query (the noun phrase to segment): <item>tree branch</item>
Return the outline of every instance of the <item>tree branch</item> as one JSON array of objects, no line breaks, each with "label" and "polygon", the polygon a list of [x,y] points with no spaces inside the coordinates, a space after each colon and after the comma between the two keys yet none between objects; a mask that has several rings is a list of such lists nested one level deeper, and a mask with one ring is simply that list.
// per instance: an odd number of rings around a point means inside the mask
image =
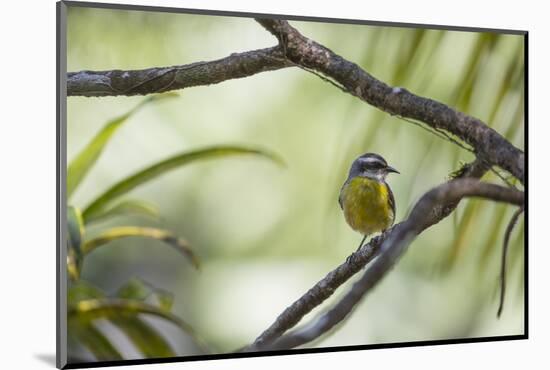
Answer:
[{"label": "tree branch", "polygon": [[387,236],[381,245],[379,256],[365,272],[361,278],[355,282],[349,292],[333,307],[309,325],[281,337],[270,344],[264,345],[258,348],[272,350],[293,348],[316,339],[344,320],[365,295],[378,283],[393,266],[415,237],[436,220],[441,218],[441,211],[447,207],[441,205],[454,205],[464,197],[479,197],[522,206],[524,202],[524,192],[493,184],[485,183],[469,178],[452,180],[433,189],[425,194],[416,204],[407,220],[395,226]]},{"label": "tree branch", "polygon": [[277,38],[286,55],[289,60],[299,65],[319,72],[339,83],[350,93],[370,104],[390,114],[422,121],[435,129],[442,129],[460,138],[473,147],[477,155],[491,164],[497,165],[510,172],[524,184],[524,153],[515,147],[498,133],[478,119],[455,110],[442,103],[413,94],[403,88],[392,88],[369,74],[356,64],[347,60],[320,44],[302,35],[286,21],[270,19],[256,19],[259,23]]},{"label": "tree branch", "polygon": [[[378,236],[373,238],[361,248],[350,256],[345,262],[329,273],[301,297],[284,310],[270,327],[263,332],[250,346],[246,347],[243,351],[252,351],[262,349],[279,337],[285,332],[296,325],[301,319],[333,294],[335,290],[369,263],[378,253],[382,244],[393,232],[397,225]],[[486,164],[481,161],[477,160],[469,164],[464,165],[456,174],[457,178],[469,177],[474,178],[481,178],[487,170]],[[455,201],[436,207],[430,218],[428,227],[437,223],[451,213],[459,202]]]},{"label": "tree branch", "polygon": [[226,80],[246,77],[259,73],[292,66],[293,64],[286,60],[280,47],[273,47],[264,49],[232,54],[227,57],[213,61],[192,63],[192,64],[176,66],[124,71],[122,70],[69,72],[67,80],[67,96],[84,96],[91,97],[124,95],[125,96],[150,94],[196,86],[215,84]]},{"label": "tree branch", "polygon": [[256,20],[279,40],[279,46],[265,49],[233,54],[223,59],[186,65],[138,70],[84,71],[68,73],[67,90],[68,96],[91,96],[142,95],[162,92],[195,86],[215,84],[226,80],[250,76],[257,73],[289,67],[294,65],[312,72],[318,72],[339,84],[341,89],[390,114],[413,119],[423,122],[436,130],[444,130],[460,138],[473,147],[477,156],[506,170],[524,183],[524,153],[515,147],[494,130],[478,119],[457,111],[439,102],[415,95],[403,88],[393,88],[378,80],[362,69],[356,64],[346,60],[325,47],[302,35],[286,21],[267,19]]}]

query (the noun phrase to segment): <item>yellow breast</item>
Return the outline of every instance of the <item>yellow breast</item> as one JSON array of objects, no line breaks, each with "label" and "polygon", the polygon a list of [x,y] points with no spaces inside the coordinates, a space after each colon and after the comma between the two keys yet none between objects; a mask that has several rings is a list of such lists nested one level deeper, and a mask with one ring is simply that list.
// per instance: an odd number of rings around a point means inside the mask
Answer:
[{"label": "yellow breast", "polygon": [[347,222],[354,230],[366,235],[385,230],[392,225],[394,218],[394,214],[390,202],[390,197],[389,192],[385,184],[371,179],[360,177],[356,177],[345,184],[341,192],[341,202],[345,218]]}]

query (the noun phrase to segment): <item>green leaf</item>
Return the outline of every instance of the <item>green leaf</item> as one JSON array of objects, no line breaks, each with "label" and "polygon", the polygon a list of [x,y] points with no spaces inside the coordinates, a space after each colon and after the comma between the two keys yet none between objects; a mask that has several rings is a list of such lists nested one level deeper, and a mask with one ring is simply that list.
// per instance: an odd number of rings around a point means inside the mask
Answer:
[{"label": "green leaf", "polygon": [[126,113],[118,117],[107,122],[102,129],[80,152],[71,162],[68,167],[67,176],[67,197],[70,197],[74,191],[85,177],[98,159],[103,150],[111,138],[124,122],[142,107],[148,103],[171,97],[178,96],[174,93],[166,93],[168,94],[153,95],[147,98]]},{"label": "green leaf", "polygon": [[[486,122],[487,122],[490,127],[495,127],[495,119],[499,110],[504,105],[505,97],[513,91],[512,86],[515,80],[515,76],[523,69],[523,64],[518,64],[517,59],[515,58],[508,58],[506,69],[502,77],[498,82],[499,86],[496,90],[496,97],[492,106],[491,111]],[[518,42],[513,55],[520,55],[523,47],[523,42]],[[523,72],[518,75],[523,76]],[[519,100],[523,102],[523,99]]]},{"label": "green leaf", "polygon": [[79,209],[70,205],[67,210],[68,232],[69,241],[72,247],[80,253],[81,245],[85,229],[81,213]]},{"label": "green leaf", "polygon": [[434,67],[434,63],[438,59],[435,57],[437,53],[441,48],[444,42],[446,31],[436,30],[431,30],[427,33],[431,35],[429,39],[426,44],[426,54],[423,59],[422,63],[418,63],[417,67],[415,69],[416,72],[411,73],[411,71],[407,72],[410,74],[417,74],[420,80],[417,84],[418,86],[417,91],[426,91],[427,87],[433,80],[433,73],[427,73],[424,71],[432,71]]},{"label": "green leaf", "polygon": [[[121,329],[143,355],[145,358],[160,357],[166,357],[175,355],[172,349],[165,339],[149,324],[137,316],[130,316],[116,315],[109,319],[111,323]],[[87,300],[102,299],[106,298],[104,292],[98,288],[84,281],[79,281],[70,288],[68,292],[68,300],[69,306],[74,305],[81,301]],[[118,297],[128,299],[143,300],[152,294],[158,294],[153,289],[141,280],[134,278],[121,287],[117,293]],[[91,325],[89,320],[80,318],[72,321],[73,325],[80,325],[80,330],[89,331]],[[100,343],[99,350],[104,354],[107,338],[99,340],[93,340]],[[88,349],[96,349],[97,345],[88,344]],[[96,333],[92,333],[92,339],[97,337]]]},{"label": "green leaf", "polygon": [[80,270],[82,263],[83,256],[82,249],[82,238],[83,240],[85,230],[81,213],[79,209],[70,205],[67,210],[68,233],[67,238],[68,249],[67,262],[67,266],[69,275],[72,280],[77,280],[80,274]]},{"label": "green leaf", "polygon": [[160,213],[158,207],[152,203],[140,200],[124,200],[107,209],[88,218],[85,222],[90,223],[96,221],[101,221],[113,217],[131,215],[139,215],[149,217],[156,219],[160,219]]},{"label": "green leaf", "polygon": [[525,100],[524,93],[523,90],[520,96],[520,99],[518,99],[516,109],[515,107],[514,113],[510,116],[510,120],[509,125],[504,135],[508,140],[513,140],[518,130],[525,126],[521,124],[524,117],[524,110],[525,106],[524,105]]},{"label": "green leaf", "polygon": [[116,295],[117,297],[127,299],[133,299],[143,301],[150,297],[154,300],[154,304],[161,309],[167,312],[170,312],[173,304],[174,299],[173,294],[165,290],[156,287],[138,278],[132,278],[119,289]]},{"label": "green leaf", "polygon": [[157,304],[160,309],[166,312],[170,312],[173,306],[174,298],[173,294],[164,290],[158,289],[156,291],[155,289],[153,296],[155,297],[156,301]]},{"label": "green leaf", "polygon": [[274,161],[281,165],[285,165],[279,156],[264,150],[251,148],[227,146],[216,146],[189,152],[184,152],[166,159],[144,169],[122,180],[113,186],[95,200],[84,210],[83,215],[84,219],[86,220],[94,216],[104,209],[110,202],[140,185],[154,179],[163,174],[184,165],[200,160],[210,159],[238,155],[257,155],[265,157]]},{"label": "green leaf", "polygon": [[455,105],[459,107],[463,111],[468,111],[475,86],[482,70],[486,63],[484,58],[493,48],[498,38],[497,35],[490,33],[480,33],[469,55],[469,59],[465,67],[462,72],[463,77],[455,87],[453,92],[453,96],[450,100]]},{"label": "green leaf", "polygon": [[420,48],[419,46],[425,38],[427,30],[418,28],[420,29],[414,29],[409,35],[409,37],[403,38],[399,49],[400,54],[398,60],[399,62],[395,63],[392,76],[391,85],[401,86],[405,86],[405,79],[411,73],[407,73],[410,69],[411,64],[415,58],[415,56],[419,54]]},{"label": "green leaf", "polygon": [[76,257],[74,253],[70,248],[67,255],[67,261],[66,259],[68,275],[71,281],[76,281],[78,280],[80,276],[80,272],[78,266],[77,268],[78,263]]},{"label": "green leaf", "polygon": [[121,316],[110,320],[112,324],[118,327],[126,335],[145,358],[173,357],[175,354],[169,343],[158,333],[158,331],[142,319],[138,317],[123,317]]},{"label": "green leaf", "polygon": [[82,248],[84,255],[88,254],[97,248],[114,240],[130,237],[142,237],[149,238],[161,241],[171,246],[188,258],[196,268],[199,268],[199,261],[192,251],[190,245],[185,239],[178,237],[169,231],[156,228],[133,226],[122,226],[118,227],[114,227],[103,232],[98,236],[85,242]]},{"label": "green leaf", "polygon": [[111,298],[106,299],[93,299],[82,301],[69,306],[67,313],[69,321],[76,319],[82,323],[89,323],[98,319],[106,319],[110,320],[122,317],[136,317],[137,315],[144,314],[160,318],[170,322],[192,337],[198,346],[205,350],[206,347],[190,325],[175,315],[152,305],[140,301]]},{"label": "green leaf", "polygon": [[475,226],[484,204],[477,200],[473,199],[468,201],[466,207],[460,220],[459,226],[455,232],[456,236],[443,263],[442,270],[446,271],[453,267],[461,253],[463,253],[465,248],[467,247],[472,235],[471,230]]},{"label": "green leaf", "polygon": [[91,352],[98,361],[105,361],[122,360],[123,358],[116,348],[112,344],[98,329],[94,327],[92,323],[82,323],[74,320],[69,322],[69,335],[73,336],[78,342]]},{"label": "green leaf", "polygon": [[121,287],[119,289],[116,294],[117,297],[125,299],[132,299],[142,301],[146,299],[152,292],[152,288],[141,280],[137,278],[132,278]]},{"label": "green leaf", "polygon": [[75,304],[80,301],[84,300],[104,298],[105,294],[102,290],[95,286],[85,281],[81,280],[71,286],[68,290],[67,296],[69,305]]}]

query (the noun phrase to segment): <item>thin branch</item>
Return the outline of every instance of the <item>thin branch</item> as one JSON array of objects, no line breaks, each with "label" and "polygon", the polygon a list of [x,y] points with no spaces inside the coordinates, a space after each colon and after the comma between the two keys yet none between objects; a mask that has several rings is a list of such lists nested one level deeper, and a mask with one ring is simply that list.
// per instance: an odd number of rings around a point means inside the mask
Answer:
[{"label": "thin branch", "polygon": [[513,230],[521,213],[523,212],[524,208],[520,207],[513,215],[506,229],[505,234],[503,245],[501,263],[500,284],[501,288],[500,293],[499,305],[497,313],[498,319],[502,313],[505,295],[506,285],[506,260],[510,237]]},{"label": "thin branch", "polygon": [[269,350],[293,348],[316,339],[344,320],[366,294],[378,283],[393,266],[418,234],[433,223],[434,219],[440,219],[438,214],[441,206],[455,204],[465,197],[479,197],[522,206],[524,201],[524,196],[523,192],[498,185],[481,182],[475,179],[465,178],[450,181],[435,188],[426,193],[416,204],[407,220],[395,226],[381,245],[379,256],[365,272],[359,280],[355,282],[350,290],[335,306],[305,327],[294,331],[281,337],[263,348]]},{"label": "thin branch", "polygon": [[297,67],[316,76],[322,80],[332,85],[340,90],[345,93],[351,93],[345,89],[346,88],[342,86],[335,82],[329,78],[326,77],[312,69],[302,66],[295,64]]},{"label": "thin branch", "polygon": [[142,95],[163,92],[196,86],[216,84],[226,80],[247,77],[259,73],[293,66],[293,64],[286,60],[280,47],[273,47],[264,49],[232,54],[227,57],[213,61],[193,63],[186,65],[123,71],[124,70],[69,72],[67,78],[67,96],[123,96]]},{"label": "thin branch", "polygon": [[474,152],[474,150],[464,145],[464,144],[453,138],[447,133],[440,129],[431,128],[431,126],[426,126],[415,120],[411,119],[406,119],[408,118],[398,116],[398,118],[402,120],[413,124],[437,136],[442,139],[450,142],[469,152]]},{"label": "thin branch", "polygon": [[[293,303],[280,314],[272,325],[267,329],[255,340],[253,344],[242,351],[251,351],[260,349],[271,343],[289,329],[293,327],[307,314],[331,296],[337,288],[358,272],[378,254],[381,245],[393,231],[395,226],[381,235],[371,239],[368,243],[347,258],[345,262],[329,273],[306,293]],[[477,160],[471,163],[465,164],[462,168],[456,172],[455,178],[467,177],[476,178],[480,178],[484,175],[488,168],[484,162]],[[432,225],[437,223],[451,213],[459,202],[453,204],[449,203],[439,208],[431,221]]]},{"label": "thin branch", "polygon": [[502,175],[499,171],[494,168],[491,168],[490,171],[492,172],[499,178],[509,187],[516,189],[517,189],[515,185],[511,182],[509,180],[510,177],[513,177],[511,176],[508,178]]},{"label": "thin branch", "polygon": [[286,21],[270,19],[256,19],[260,24],[277,38],[287,57],[292,62],[316,71],[337,82],[350,92],[364,101],[390,114],[416,120],[423,122],[437,130],[443,130],[459,138],[474,148],[476,155],[484,158],[490,163],[498,166],[508,171],[524,184],[524,153],[514,146],[498,133],[480,120],[460,112],[442,103],[416,95],[403,88],[397,87],[393,88],[372,76],[355,63],[348,61],[322,45],[302,35]]}]

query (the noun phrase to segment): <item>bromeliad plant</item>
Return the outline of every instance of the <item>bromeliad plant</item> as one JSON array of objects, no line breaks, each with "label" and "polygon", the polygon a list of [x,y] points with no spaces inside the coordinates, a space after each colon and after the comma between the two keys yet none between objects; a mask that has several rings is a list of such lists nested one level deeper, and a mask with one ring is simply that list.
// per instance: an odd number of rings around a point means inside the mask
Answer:
[{"label": "bromeliad plant", "polygon": [[[133,237],[147,238],[160,241],[173,247],[185,256],[195,268],[199,268],[199,261],[188,242],[171,231],[155,227],[123,226],[108,228],[92,238],[87,238],[86,229],[90,224],[110,218],[137,215],[159,218],[159,209],[148,201],[122,198],[131,190],[172,170],[200,160],[239,155],[259,155],[281,164],[279,157],[262,150],[237,146],[216,146],[180,153],[145,168],[119,181],[82,209],[70,204],[67,210],[68,233],[67,238],[67,269],[69,280],[67,316],[69,343],[77,344],[85,348],[99,361],[124,359],[113,340],[107,337],[96,325],[99,319],[107,320],[123,332],[145,358],[174,356],[175,352],[162,334],[145,320],[145,316],[153,316],[170,322],[192,337],[199,348],[204,352],[208,351],[191,326],[171,312],[173,295],[142,280],[135,278],[124,284],[115,295],[109,296],[99,288],[80,278],[86,256],[98,248],[118,239]],[[69,200],[96,162],[109,141],[121,126],[143,106],[178,95],[170,93],[150,96],[127,113],[106,123],[102,129],[69,164],[67,174],[67,196]]]}]

